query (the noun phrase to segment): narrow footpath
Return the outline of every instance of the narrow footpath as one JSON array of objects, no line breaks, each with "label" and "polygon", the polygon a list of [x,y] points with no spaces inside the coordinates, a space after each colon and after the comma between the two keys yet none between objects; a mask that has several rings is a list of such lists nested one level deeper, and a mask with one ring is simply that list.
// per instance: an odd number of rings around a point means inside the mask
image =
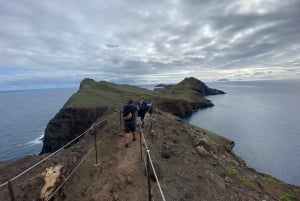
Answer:
[{"label": "narrow footpath", "polygon": [[99,137],[97,147],[98,145],[98,158],[99,164],[95,166],[95,153],[93,149],[85,161],[76,172],[70,181],[67,182],[59,196],[56,196],[55,200],[82,201],[133,201],[131,200],[142,201],[148,199],[147,188],[147,178],[145,175],[143,165],[140,160],[139,135],[136,141],[130,143],[128,148],[125,149],[123,135],[120,130],[119,122],[115,120],[120,118],[116,115],[108,117],[109,123],[99,130],[97,134]]}]

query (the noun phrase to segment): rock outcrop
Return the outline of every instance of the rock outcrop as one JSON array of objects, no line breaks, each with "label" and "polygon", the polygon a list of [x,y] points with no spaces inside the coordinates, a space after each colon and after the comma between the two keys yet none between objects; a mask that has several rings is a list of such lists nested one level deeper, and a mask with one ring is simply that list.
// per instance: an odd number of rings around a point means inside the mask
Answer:
[{"label": "rock outcrop", "polygon": [[55,151],[66,144],[70,141],[75,138],[79,135],[84,132],[98,119],[102,117],[107,108],[105,107],[99,107],[97,108],[64,108],[59,111],[55,116],[48,124],[46,128],[43,143],[41,154],[54,152]]},{"label": "rock outcrop", "polygon": [[186,78],[177,85],[182,86],[189,88],[198,92],[199,94],[200,95],[205,96],[210,95],[225,94],[225,92],[221,90],[209,88],[205,83],[193,77],[189,77],[191,78]]},{"label": "rock outcrop", "polygon": [[206,99],[206,100],[199,102],[190,102],[183,100],[176,100],[178,101],[171,100],[167,100],[163,102],[158,104],[158,107],[162,109],[164,111],[181,117],[189,114],[197,110],[206,108],[214,106],[214,105],[210,100]]}]

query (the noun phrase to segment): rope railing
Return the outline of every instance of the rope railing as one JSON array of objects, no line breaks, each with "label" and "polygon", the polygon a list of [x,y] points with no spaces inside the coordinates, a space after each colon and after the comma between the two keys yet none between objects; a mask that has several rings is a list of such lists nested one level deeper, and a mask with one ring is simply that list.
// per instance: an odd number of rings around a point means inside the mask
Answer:
[{"label": "rope railing", "polygon": [[[93,129],[99,125],[103,124],[106,120],[102,120],[101,122],[95,123],[88,129],[84,132],[69,142],[57,150],[41,160],[37,162],[30,167],[20,173],[12,178],[5,182],[0,185],[0,189],[6,185],[8,186],[10,197],[12,201],[16,201],[13,189],[12,184],[13,181],[19,178],[30,171],[44,162],[50,158],[51,158],[59,152],[66,148],[79,139],[88,133]],[[89,151],[79,163],[72,171],[65,181],[61,184],[64,184],[76,170],[80,165],[86,158],[90,152],[90,151],[94,149],[92,147]],[[58,190],[54,191],[56,192],[64,185],[60,185]],[[97,149],[96,151],[96,157],[97,155]],[[54,193],[53,195],[50,197],[53,197]],[[96,141],[96,136],[95,139]],[[97,156],[96,159],[97,161]],[[48,200],[51,198],[47,199]]]},{"label": "rope railing", "polygon": [[[141,135],[140,136],[140,141],[141,161],[144,163],[147,176],[148,176],[148,187],[149,201],[151,201],[154,199],[151,187],[150,174],[150,168],[151,168],[155,178],[162,200],[165,201],[165,197],[164,195],[155,169],[153,163],[150,153],[150,150],[147,144],[141,125],[139,126]],[[107,121],[102,119],[102,121],[95,123],[89,128],[84,132],[63,146],[57,150],[41,160],[37,162],[28,168],[7,181],[1,184],[0,185],[0,189],[7,185],[9,192],[9,196],[12,201],[16,200],[13,189],[12,182],[27,173],[47,160],[51,158],[59,152],[66,148],[79,139],[91,131],[96,127]],[[96,165],[98,164],[97,147],[97,137],[95,132],[95,147],[90,148],[88,152],[84,155],[79,163],[73,169],[67,177],[63,179],[62,183],[57,186],[55,190],[51,194],[46,197],[44,197],[44,201],[48,201],[52,199],[72,176],[87,158],[90,155],[91,151],[95,149],[95,153]],[[121,120],[122,111],[120,111],[120,129],[122,131],[123,126],[123,122]],[[146,151],[144,156],[143,151],[143,145]],[[152,130],[152,122],[152,118],[150,124]],[[112,111],[115,112],[119,112],[119,111]],[[145,161],[146,158],[147,164]]]},{"label": "rope railing", "polygon": [[45,198],[45,201],[49,201],[64,185],[70,178],[75,172],[79,167],[86,159],[90,153],[93,149],[92,147],[88,152],[78,164],[72,171],[68,176],[68,177],[64,179],[64,180],[56,189],[46,200]]},{"label": "rope railing", "polygon": [[[150,201],[153,199],[151,186],[150,177],[150,166],[152,169],[152,171],[156,181],[160,194],[161,197],[163,201],[166,201],[165,197],[160,184],[157,174],[152,161],[150,153],[150,150],[147,144],[144,134],[142,126],[140,125],[139,127],[141,136],[140,145],[141,155],[141,159],[144,164],[146,169],[146,173],[148,178],[148,191],[149,201]],[[147,165],[145,162],[142,151],[142,146],[144,146],[146,150]],[[153,123],[152,125],[152,118],[150,124],[152,130]],[[143,140],[143,144],[142,142]]]}]

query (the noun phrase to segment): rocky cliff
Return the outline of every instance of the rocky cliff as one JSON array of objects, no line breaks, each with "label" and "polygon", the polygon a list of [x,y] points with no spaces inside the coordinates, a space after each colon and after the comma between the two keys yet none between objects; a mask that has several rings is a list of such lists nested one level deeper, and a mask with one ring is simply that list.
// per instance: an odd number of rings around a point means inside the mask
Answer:
[{"label": "rocky cliff", "polygon": [[87,78],[81,82],[79,90],[71,97],[60,111],[49,122],[46,129],[41,154],[55,151],[85,131],[89,127],[110,108],[116,109],[120,109],[122,105],[128,101],[128,99],[137,99],[142,94],[146,95],[147,99],[154,103],[154,105],[164,111],[169,112],[178,116],[182,116],[190,113],[196,110],[208,107],[212,107],[214,104],[203,96],[209,95],[224,94],[223,91],[209,88],[202,82],[194,78],[186,78],[181,82],[168,88],[155,91],[148,90],[133,86],[125,85],[120,85],[103,81],[97,82],[91,79]]},{"label": "rocky cliff", "polygon": [[175,101],[171,100],[165,100],[165,101],[158,104],[158,107],[162,109],[163,111],[168,112],[177,116],[181,116],[180,117],[190,114],[190,113],[199,109],[203,109],[205,108],[214,106],[214,104],[209,100],[204,100],[200,102],[190,102],[182,100]]},{"label": "rocky cliff", "polygon": [[54,118],[50,120],[46,128],[43,143],[41,154],[47,153],[55,151],[85,131],[98,119],[102,116],[107,109],[104,105],[103,107],[91,108],[63,108],[56,114]]}]

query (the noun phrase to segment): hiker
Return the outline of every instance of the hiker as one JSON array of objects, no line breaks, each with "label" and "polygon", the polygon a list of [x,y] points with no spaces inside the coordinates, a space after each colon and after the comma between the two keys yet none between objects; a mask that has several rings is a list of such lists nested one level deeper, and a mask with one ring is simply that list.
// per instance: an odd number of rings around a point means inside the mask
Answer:
[{"label": "hiker", "polygon": [[141,117],[141,125],[143,128],[144,124],[144,120],[146,112],[148,112],[148,111],[152,105],[152,103],[148,103],[144,96],[142,96],[144,95],[140,96],[140,100],[138,104],[138,116]]},{"label": "hiker", "polygon": [[123,107],[123,111],[124,127],[125,135],[124,133],[125,143],[125,147],[128,147],[129,145],[129,137],[130,133],[132,133],[133,141],[137,140],[136,139],[136,132],[135,134],[136,128],[136,121],[135,114],[137,110],[136,106],[134,105],[132,100],[129,100],[127,104]]}]

